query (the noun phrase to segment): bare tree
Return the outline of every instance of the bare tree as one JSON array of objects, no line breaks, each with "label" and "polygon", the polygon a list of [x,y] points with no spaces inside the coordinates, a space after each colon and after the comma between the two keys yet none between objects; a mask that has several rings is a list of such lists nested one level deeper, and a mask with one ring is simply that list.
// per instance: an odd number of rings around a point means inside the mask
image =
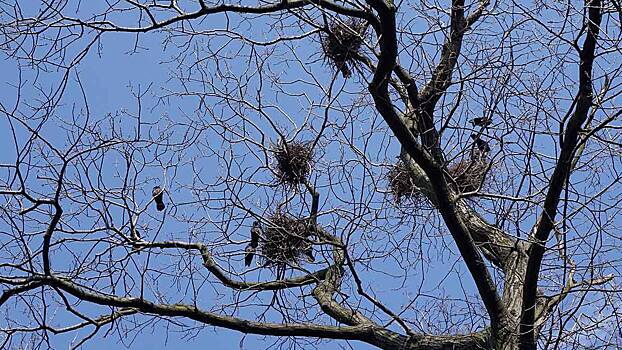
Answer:
[{"label": "bare tree", "polygon": [[[108,2],[50,1],[37,4],[0,1],[2,57],[20,67],[16,80],[5,78],[12,93],[1,98],[3,152],[0,161],[0,305],[7,316],[1,323],[2,348],[48,348],[53,335],[75,333],[71,346],[78,349],[99,333],[116,334],[122,342],[149,326],[174,328],[192,338],[210,326],[276,338],[271,347],[312,348],[324,341],[360,341],[382,349],[614,349],[622,348],[622,311],[620,218],[621,176],[622,11],[618,1],[521,2],[296,0],[241,2],[197,0],[121,1]],[[134,42],[129,56],[163,44],[163,55],[151,55],[170,71],[165,83],[129,89],[134,102],[121,111],[93,112],[89,97],[98,92],[85,88],[83,66],[110,48],[109,40]]]}]

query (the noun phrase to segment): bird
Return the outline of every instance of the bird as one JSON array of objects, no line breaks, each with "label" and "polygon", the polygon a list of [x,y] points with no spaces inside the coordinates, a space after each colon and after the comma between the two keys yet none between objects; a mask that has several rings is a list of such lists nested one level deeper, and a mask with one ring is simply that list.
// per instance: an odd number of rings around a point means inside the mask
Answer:
[{"label": "bird", "polygon": [[254,221],[251,230],[251,241],[245,249],[245,266],[250,266],[254,257],[255,252],[257,247],[258,247],[260,238],[263,232],[259,221]]},{"label": "bird", "polygon": [[488,143],[480,138],[479,135],[473,134],[472,133],[470,137],[474,140],[475,144],[475,145],[481,154],[486,154],[490,152],[490,147]]},{"label": "bird", "polygon": [[251,240],[250,245],[254,247],[258,247],[259,240],[263,232],[259,221],[254,221],[251,230]]},{"label": "bird", "polygon": [[485,141],[480,138],[479,135],[473,134],[472,133],[471,137],[474,141],[470,152],[471,162],[479,162],[486,161],[488,154],[491,150],[489,144]]},{"label": "bird", "polygon": [[310,262],[314,262],[315,260],[313,253],[313,249],[312,245],[310,245],[305,249],[304,253],[307,257],[307,260]]},{"label": "bird", "polygon": [[163,201],[163,191],[160,186],[154,186],[152,192],[152,196],[156,204],[156,208],[158,211],[162,211],[165,209],[165,205]]},{"label": "bird", "polygon": [[477,117],[471,120],[470,123],[474,126],[479,126],[484,127],[488,126],[492,123],[492,119],[489,115],[488,117]]},{"label": "bird", "polygon": [[248,245],[245,249],[245,266],[249,267],[252,263],[256,249],[250,245]]},{"label": "bird", "polygon": [[341,72],[344,78],[347,79],[351,77],[352,76],[352,72],[347,65],[347,63],[345,62],[340,62],[336,64],[337,67]]}]

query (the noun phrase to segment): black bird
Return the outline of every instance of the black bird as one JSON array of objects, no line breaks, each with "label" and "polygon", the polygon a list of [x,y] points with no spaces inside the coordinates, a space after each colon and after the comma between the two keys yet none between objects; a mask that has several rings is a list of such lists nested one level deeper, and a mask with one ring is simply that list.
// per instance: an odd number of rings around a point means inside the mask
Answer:
[{"label": "black bird", "polygon": [[490,117],[478,117],[473,119],[469,122],[474,126],[479,126],[484,127],[489,126],[492,122],[492,118]]},{"label": "black bird", "polygon": [[346,79],[351,77],[352,76],[352,72],[349,68],[345,62],[341,62],[343,63],[337,63],[337,67],[341,72],[344,78]]},{"label": "black bird", "polygon": [[246,252],[245,259],[245,266],[249,267],[252,263],[256,249],[250,245],[248,245],[245,249],[245,254]]},{"label": "black bird", "polygon": [[254,221],[251,230],[251,240],[250,245],[256,248],[259,244],[259,240],[263,232],[259,221]]},{"label": "black bird", "polygon": [[163,201],[163,192],[160,186],[154,186],[152,192],[152,197],[153,197],[156,204],[156,207],[158,211],[162,211],[165,209],[165,205]]},{"label": "black bird", "polygon": [[251,241],[245,249],[246,254],[245,257],[245,265],[250,266],[254,257],[254,255],[259,243],[259,240],[262,234],[262,229],[259,221],[254,221],[251,230]]},{"label": "black bird", "polygon": [[490,147],[486,141],[482,140],[479,136],[475,134],[471,134],[471,137],[474,141],[478,149],[482,154],[486,154],[490,152]]},{"label": "black bird", "polygon": [[312,245],[309,245],[305,250],[305,252],[304,252],[307,257],[307,260],[310,262],[314,262],[315,260],[313,253],[313,249]]}]

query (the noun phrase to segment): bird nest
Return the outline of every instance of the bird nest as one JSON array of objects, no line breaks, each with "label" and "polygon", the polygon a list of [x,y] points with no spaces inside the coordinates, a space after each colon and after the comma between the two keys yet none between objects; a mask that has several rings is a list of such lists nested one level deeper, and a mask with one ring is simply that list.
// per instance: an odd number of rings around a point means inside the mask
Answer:
[{"label": "bird nest", "polygon": [[392,166],[387,175],[387,177],[389,184],[389,191],[392,195],[396,203],[399,204],[404,199],[420,199],[420,190],[415,184],[415,180],[411,172],[406,165],[401,161],[399,161]]},{"label": "bird nest", "polygon": [[[447,170],[455,182],[460,192],[472,192],[478,190],[480,186],[486,183],[485,178],[489,163],[481,161],[461,160],[448,165]],[[402,200],[407,199],[417,203],[422,201],[424,197],[415,183],[415,179],[408,167],[401,161],[398,162],[392,166],[387,175],[389,186],[389,191],[395,200],[395,204],[400,204]]]},{"label": "bird nest", "polygon": [[352,75],[351,67],[354,67],[358,55],[362,46],[368,25],[366,21],[354,18],[344,21],[336,20],[328,26],[328,32],[321,35],[321,44],[327,61],[332,62],[337,70],[341,71],[345,79]]},{"label": "bird nest", "polygon": [[448,165],[447,170],[454,180],[460,192],[472,192],[478,190],[485,180],[486,173],[488,169],[488,165],[487,162],[466,160],[460,160]]},{"label": "bird nest", "polygon": [[278,181],[283,184],[294,185],[298,185],[304,183],[310,174],[313,163],[313,152],[311,142],[298,142],[294,141],[286,144],[282,141],[274,147],[273,151],[276,162],[276,176]]},{"label": "bird nest", "polygon": [[312,259],[312,246],[310,239],[315,233],[314,226],[310,224],[309,219],[299,219],[283,213],[276,213],[267,219],[271,222],[264,230],[263,238],[260,244],[261,253],[267,264],[275,266],[299,266],[303,261]]}]

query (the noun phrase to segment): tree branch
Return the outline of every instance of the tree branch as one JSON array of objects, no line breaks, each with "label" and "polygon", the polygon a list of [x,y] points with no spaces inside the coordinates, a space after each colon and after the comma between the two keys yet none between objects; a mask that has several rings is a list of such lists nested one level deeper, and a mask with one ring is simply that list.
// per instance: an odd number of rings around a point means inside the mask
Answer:
[{"label": "tree branch", "polygon": [[[67,279],[53,276],[37,276],[23,281],[25,285],[20,291],[28,290],[45,285],[60,290],[81,300],[104,306],[116,307],[122,309],[109,316],[98,318],[95,322],[96,326],[104,324],[124,315],[129,315],[138,312],[163,316],[187,318],[205,324],[251,334],[275,336],[310,337],[345,340],[356,340],[368,343],[383,349],[432,350],[449,349],[487,349],[489,342],[489,332],[485,331],[463,335],[441,336],[414,334],[409,337],[369,324],[350,326],[334,326],[304,323],[287,323],[283,324],[259,322],[241,319],[236,317],[220,315],[199,309],[196,305],[174,304],[157,304],[141,298],[120,297],[80,286]],[[84,322],[81,326],[88,325]]]},{"label": "tree branch", "polygon": [[420,165],[430,180],[438,201],[438,208],[473,278],[491,319],[493,329],[498,329],[505,313],[494,282],[470,235],[466,226],[455,213],[454,208],[455,203],[451,200],[449,190],[445,181],[443,171],[432,159],[428,152],[419,146],[411,133],[395,111],[388,92],[388,84],[389,78],[396,64],[397,50],[396,28],[394,8],[379,0],[368,0],[369,4],[377,11],[381,22],[381,30],[379,34],[381,55],[372,81],[369,85],[369,90],[373,96],[376,107],[404,148],[417,164]]},{"label": "tree branch", "polygon": [[126,27],[118,26],[111,22],[107,21],[94,21],[88,22],[75,18],[65,18],[67,21],[102,32],[123,32],[136,33],[147,32],[163,28],[175,23],[185,21],[196,19],[204,16],[221,13],[260,14],[265,14],[301,8],[312,4],[332,11],[343,15],[366,19],[371,22],[374,22],[374,18],[366,11],[343,6],[329,0],[287,0],[261,6],[244,6],[229,4],[225,4],[209,7],[202,5],[197,11],[181,15],[154,23],[145,27]]},{"label": "tree branch", "polygon": [[227,287],[239,290],[257,290],[261,291],[272,290],[278,290],[308,285],[319,282],[325,278],[329,268],[322,269],[312,273],[303,276],[280,280],[261,282],[247,282],[231,279],[215,262],[212,258],[208,248],[205,244],[199,243],[189,243],[174,241],[165,241],[161,242],[137,242],[132,244],[139,248],[159,248],[163,249],[172,248],[177,248],[189,250],[195,250],[199,251],[203,259],[203,265],[217,278]]},{"label": "tree branch", "polygon": [[579,67],[579,86],[576,105],[574,113],[568,122],[564,135],[559,158],[550,181],[543,207],[543,211],[536,225],[528,253],[528,258],[523,295],[522,312],[520,327],[521,334],[520,341],[522,350],[536,350],[535,320],[537,284],[542,260],[549,235],[553,228],[562,189],[570,172],[573,158],[576,148],[581,127],[588,117],[588,113],[593,103],[592,70],[595,54],[596,43],[600,27],[602,6],[600,0],[586,0],[585,5],[588,14],[586,37],[582,48],[579,53],[580,62]]}]

